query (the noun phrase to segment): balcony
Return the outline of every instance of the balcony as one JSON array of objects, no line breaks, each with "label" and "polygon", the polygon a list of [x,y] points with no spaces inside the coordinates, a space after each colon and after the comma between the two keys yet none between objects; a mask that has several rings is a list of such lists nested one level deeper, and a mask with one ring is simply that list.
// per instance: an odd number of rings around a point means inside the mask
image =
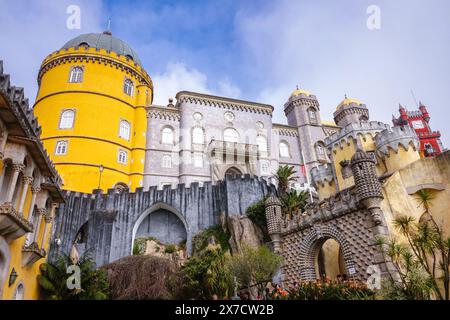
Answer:
[{"label": "balcony", "polygon": [[234,142],[230,142],[218,140],[212,140],[209,145],[210,152],[212,157],[219,155],[233,155],[237,157],[253,157],[260,156],[258,150],[258,146],[249,144]]},{"label": "balcony", "polygon": [[33,230],[33,225],[29,222],[15,210],[11,203],[3,203],[0,207],[0,236],[3,236],[8,243],[20,237]]},{"label": "balcony", "polygon": [[38,243],[34,242],[29,245],[25,245],[22,250],[22,262],[24,267],[27,267],[32,265],[39,260],[45,257],[46,253],[45,249],[39,248]]}]

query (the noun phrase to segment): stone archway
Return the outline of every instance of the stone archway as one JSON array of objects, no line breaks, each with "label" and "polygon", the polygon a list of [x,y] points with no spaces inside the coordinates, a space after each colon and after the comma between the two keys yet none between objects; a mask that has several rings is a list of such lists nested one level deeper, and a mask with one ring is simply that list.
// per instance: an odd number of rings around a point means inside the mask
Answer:
[{"label": "stone archway", "polygon": [[5,239],[2,237],[0,237],[0,299],[2,299],[3,292],[3,288],[7,279],[10,263],[10,255],[9,246]]},{"label": "stone archway", "polygon": [[145,211],[139,217],[135,223],[132,232],[132,242],[131,249],[132,251],[135,239],[139,237],[150,236],[155,238],[159,241],[166,244],[178,244],[182,241],[186,240],[186,246],[188,254],[189,255],[191,251],[191,236],[189,227],[183,215],[174,208],[164,203],[157,203]]},{"label": "stone archway", "polygon": [[317,263],[317,258],[322,247],[325,242],[330,239],[334,239],[339,244],[341,249],[345,267],[348,277],[351,278],[355,274],[355,270],[352,251],[348,242],[345,238],[342,233],[338,231],[335,227],[325,227],[314,227],[304,236],[300,249],[300,276],[302,280],[308,280],[312,281],[317,279],[317,273],[316,269]]},{"label": "stone archway", "polygon": [[224,176],[231,175],[242,175],[242,171],[237,168],[238,167],[232,166],[230,167],[225,171]]}]

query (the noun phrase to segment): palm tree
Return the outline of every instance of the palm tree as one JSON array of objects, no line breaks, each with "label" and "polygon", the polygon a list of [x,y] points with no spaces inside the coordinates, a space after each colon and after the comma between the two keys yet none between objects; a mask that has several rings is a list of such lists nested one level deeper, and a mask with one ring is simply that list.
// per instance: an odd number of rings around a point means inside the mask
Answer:
[{"label": "palm tree", "polygon": [[274,177],[277,180],[278,184],[278,189],[280,193],[280,195],[285,195],[289,187],[290,182],[291,182],[295,181],[294,174],[297,172],[294,170],[294,166],[284,165],[279,167]]},{"label": "palm tree", "polygon": [[304,209],[305,206],[307,202],[308,197],[308,193],[303,191],[302,192],[298,192],[295,190],[291,190],[283,195],[281,198],[282,206],[282,212],[291,218],[293,214],[303,209]]},{"label": "palm tree", "polygon": [[106,274],[103,270],[95,270],[95,264],[92,259],[85,255],[80,258],[76,265],[80,271],[81,289],[68,289],[67,281],[71,274],[67,273],[68,267],[72,265],[70,257],[65,255],[59,257],[55,263],[45,263],[40,266],[41,274],[37,276],[38,283],[43,294],[46,299],[55,300],[104,300],[108,298],[109,285],[108,284]]}]

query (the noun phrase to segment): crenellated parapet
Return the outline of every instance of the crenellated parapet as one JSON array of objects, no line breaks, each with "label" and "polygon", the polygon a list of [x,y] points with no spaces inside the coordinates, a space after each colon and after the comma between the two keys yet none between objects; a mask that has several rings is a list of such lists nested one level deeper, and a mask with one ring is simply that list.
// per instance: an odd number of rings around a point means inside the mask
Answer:
[{"label": "crenellated parapet", "polygon": [[330,183],[334,181],[334,177],[331,165],[327,164],[323,164],[325,165],[320,165],[311,169],[311,178],[313,185],[318,186],[318,185],[322,185],[326,183]]},{"label": "crenellated parapet", "polygon": [[281,227],[281,234],[284,236],[291,233],[301,231],[312,227],[317,224],[324,223],[361,209],[355,187],[353,187],[342,191],[318,203],[314,203],[313,205],[309,205],[303,213],[295,215],[291,218],[287,216],[282,216]]},{"label": "crenellated parapet", "polygon": [[389,155],[390,151],[393,150],[397,154],[401,146],[407,152],[411,147],[415,151],[417,151],[419,146],[419,140],[413,128],[406,126],[398,126],[394,127],[390,127],[376,135],[376,146],[378,155],[382,158],[384,158]]},{"label": "crenellated parapet", "polygon": [[350,143],[350,140],[356,140],[357,137],[360,136],[364,139],[367,135],[371,135],[373,139],[377,133],[390,128],[389,125],[382,122],[376,121],[372,121],[368,122],[354,122],[349,124],[344,127],[339,131],[325,138],[325,143],[328,148],[334,149],[343,147],[342,143]]}]

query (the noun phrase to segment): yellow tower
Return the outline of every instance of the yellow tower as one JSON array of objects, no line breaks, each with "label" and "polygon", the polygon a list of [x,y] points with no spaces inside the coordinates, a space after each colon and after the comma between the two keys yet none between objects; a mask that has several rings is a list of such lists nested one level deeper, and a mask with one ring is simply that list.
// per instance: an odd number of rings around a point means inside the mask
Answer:
[{"label": "yellow tower", "polygon": [[94,189],[122,188],[127,187],[132,191],[137,187],[142,186],[143,180],[147,121],[145,108],[153,102],[153,87],[152,80],[143,68],[138,56],[126,43],[115,37],[109,32],[96,34],[83,34],[69,41],[59,50],[46,57],[41,66],[38,77],[39,90],[37,95],[34,111],[42,128],[41,138],[63,180],[63,189],[89,193]]}]

